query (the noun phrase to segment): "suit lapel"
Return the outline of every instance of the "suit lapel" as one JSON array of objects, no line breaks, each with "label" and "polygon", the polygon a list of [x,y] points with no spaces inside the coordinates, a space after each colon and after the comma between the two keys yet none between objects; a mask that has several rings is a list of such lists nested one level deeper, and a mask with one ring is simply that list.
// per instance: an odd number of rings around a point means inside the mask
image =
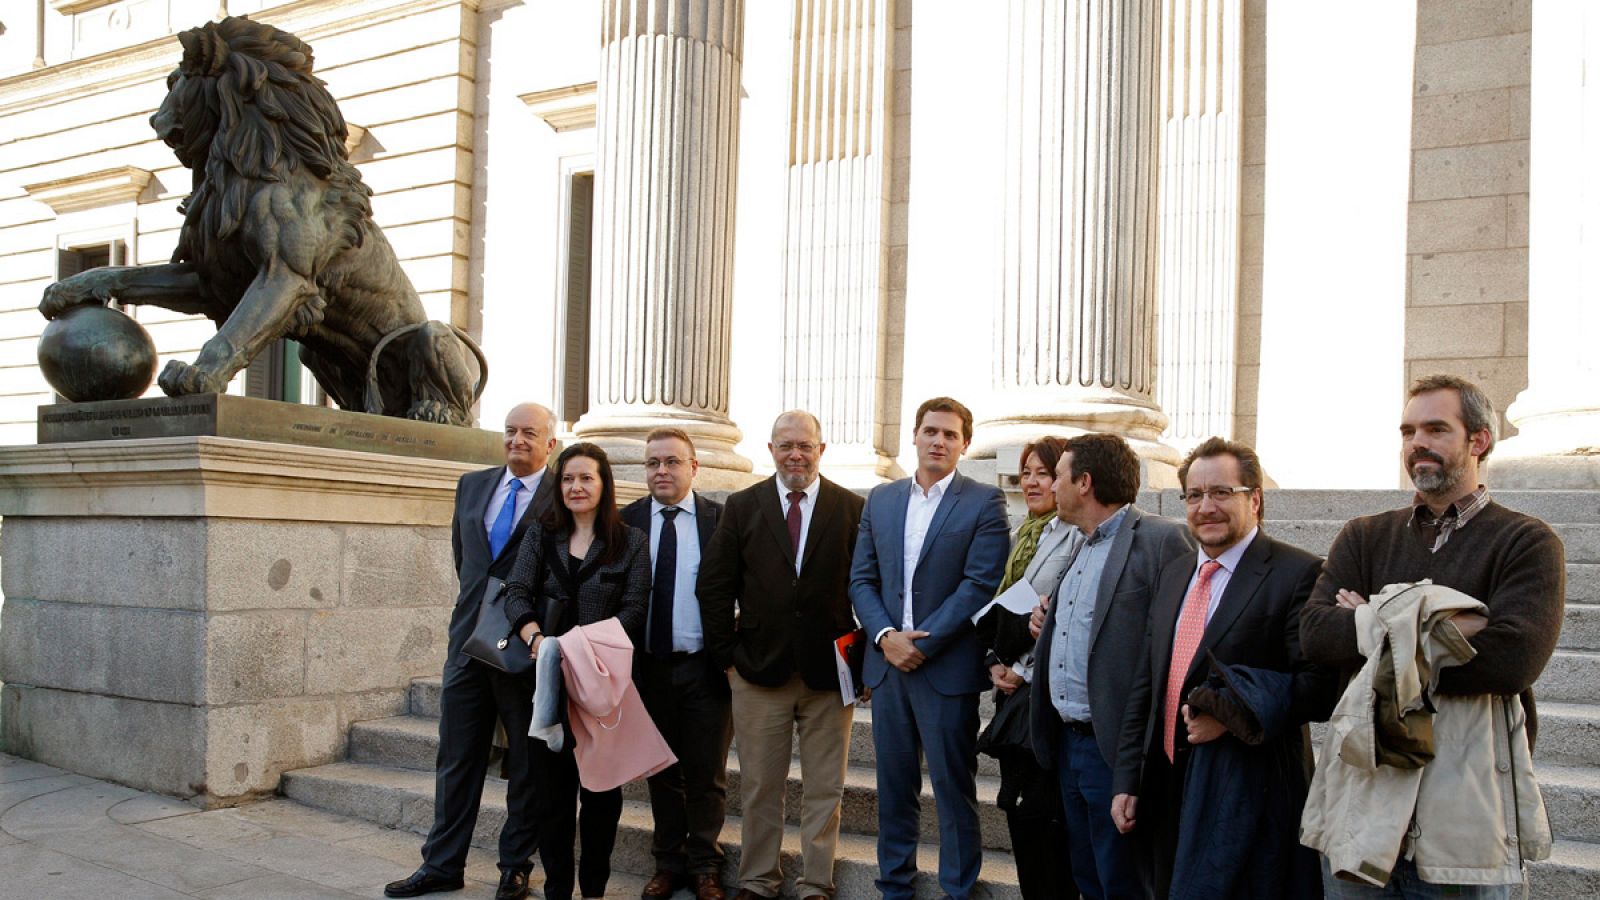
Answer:
[{"label": "suit lapel", "polygon": [[[781,501],[777,494],[776,477],[768,481],[769,489],[759,491],[757,501],[761,518],[779,547],[791,570],[795,567],[794,551]],[[812,517],[815,524],[815,510]]]},{"label": "suit lapel", "polygon": [[[889,564],[889,560],[882,560],[894,577],[893,583],[900,590],[884,592],[886,598],[892,594],[898,604],[900,594],[911,587],[902,583],[903,575],[904,541],[907,508],[911,491],[915,489],[914,477],[894,482],[885,493],[888,504],[887,535],[890,544],[894,549],[893,564]],[[889,579],[885,579],[884,588],[890,587]]]},{"label": "suit lapel", "polygon": [[717,525],[716,517],[717,513],[708,502],[697,493],[693,494],[697,536],[702,555],[709,544],[713,533]]},{"label": "suit lapel", "polygon": [[1256,594],[1270,568],[1271,549],[1265,535],[1259,532],[1242,556],[1235,572],[1231,575],[1217,608],[1205,630],[1187,677],[1192,675],[1194,668],[1228,631]]},{"label": "suit lapel", "polygon": [[826,529],[823,524],[826,516],[831,516],[835,511],[836,499],[830,490],[831,484],[823,479],[819,484],[809,526],[806,532],[805,540],[799,562],[802,568],[812,559],[823,533]]},{"label": "suit lapel", "polygon": [[1098,584],[1089,647],[1094,648],[1106,618],[1106,613],[1129,557],[1142,517],[1138,509],[1129,504],[1122,523],[1114,537]]},{"label": "suit lapel", "polygon": [[946,495],[942,497],[928,528],[918,555],[917,569],[920,570],[927,557],[930,548],[950,515],[953,508],[960,502],[965,477],[957,474],[948,487]]},{"label": "suit lapel", "polygon": [[478,495],[467,498],[467,507],[473,517],[468,524],[469,539],[477,544],[482,554],[482,558],[493,560],[488,537],[488,530],[484,523],[488,513],[488,507],[494,492],[505,472],[504,466],[491,470],[486,470],[482,473],[484,477],[477,479],[473,485],[473,490],[477,491]]},{"label": "suit lapel", "polygon": [[1171,660],[1176,625],[1188,584],[1197,563],[1197,552],[1192,551],[1171,562],[1163,572],[1156,594],[1152,601],[1149,618],[1151,638],[1150,656],[1155,666],[1153,689],[1156,697],[1164,696]]}]

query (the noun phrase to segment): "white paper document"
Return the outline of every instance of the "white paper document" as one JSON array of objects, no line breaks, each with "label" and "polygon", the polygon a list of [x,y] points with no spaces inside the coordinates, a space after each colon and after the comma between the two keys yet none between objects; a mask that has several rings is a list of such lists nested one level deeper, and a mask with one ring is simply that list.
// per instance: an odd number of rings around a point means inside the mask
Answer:
[{"label": "white paper document", "polygon": [[975,624],[997,604],[1008,611],[1023,615],[1030,614],[1039,603],[1039,594],[1026,579],[1019,580],[972,616],[971,621]]}]

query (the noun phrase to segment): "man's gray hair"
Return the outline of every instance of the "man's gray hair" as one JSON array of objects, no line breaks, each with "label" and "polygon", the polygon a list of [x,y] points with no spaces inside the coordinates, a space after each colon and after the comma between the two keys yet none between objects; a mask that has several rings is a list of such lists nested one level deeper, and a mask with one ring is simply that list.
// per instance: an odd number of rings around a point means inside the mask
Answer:
[{"label": "man's gray hair", "polygon": [[791,409],[780,414],[775,419],[772,428],[774,434],[784,419],[799,418],[810,422],[819,442],[822,440],[822,424],[816,415],[806,410],[800,409]]},{"label": "man's gray hair", "polygon": [[1461,377],[1447,374],[1438,374],[1420,377],[1412,383],[1408,391],[1408,399],[1426,393],[1439,390],[1452,389],[1456,391],[1459,399],[1463,423],[1469,436],[1481,431],[1488,431],[1490,438],[1489,444],[1479,458],[1480,463],[1488,459],[1498,439],[1498,416],[1491,400],[1477,385]]}]

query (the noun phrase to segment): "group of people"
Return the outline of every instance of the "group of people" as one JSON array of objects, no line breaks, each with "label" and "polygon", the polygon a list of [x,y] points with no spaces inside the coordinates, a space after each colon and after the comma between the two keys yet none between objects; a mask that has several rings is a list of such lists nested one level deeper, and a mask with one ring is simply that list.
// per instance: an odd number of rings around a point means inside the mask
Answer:
[{"label": "group of people", "polygon": [[[1563,547],[1548,525],[1494,503],[1478,475],[1496,440],[1495,412],[1481,389],[1453,375],[1413,383],[1400,421],[1401,460],[1417,491],[1412,505],[1348,522],[1324,560],[1264,533],[1264,467],[1252,447],[1215,437],[1193,448],[1178,471],[1186,522],[1139,509],[1141,462],[1126,441],[1109,433],[1041,438],[1022,449],[1019,472],[1027,516],[1012,532],[1002,491],[956,471],[972,437],[972,413],[947,396],[923,402],[914,419],[915,473],[860,496],[821,477],[822,425],[804,410],[778,416],[769,443],[776,474],[718,503],[693,491],[698,465],[690,436],[667,427],[647,435],[644,468],[649,495],[619,510],[607,454],[591,443],[572,444],[546,469],[555,441],[550,411],[525,403],[506,417],[506,465],[462,477],[451,531],[460,586],[443,681],[434,822],[417,871],[384,891],[400,898],[460,888],[497,720],[506,726],[507,819],[499,837],[500,899],[524,898],[537,849],[547,898],[604,897],[622,804],[620,790],[583,790],[573,753],[528,737],[535,684],[462,655],[490,576],[506,580],[505,623],[534,655],[572,629],[616,618],[634,645],[632,683],[677,762],[649,776],[655,870],[642,897],[721,900],[729,743],[737,738],[742,818],[737,900],[777,897],[785,884],[779,857],[793,747],[801,762],[799,897],[830,899],[854,706],[841,692],[838,642],[854,634],[865,649],[859,696],[870,701],[877,777],[879,893],[894,900],[914,897],[924,770],[938,811],[938,888],[951,899],[973,897],[983,859],[976,788],[980,695],[993,688],[996,709],[981,741],[1001,762],[1000,792],[1025,898],[1514,897],[1523,889],[1523,861],[1548,852],[1549,834],[1529,761],[1536,722],[1531,688],[1554,649],[1564,609]],[[1327,744],[1314,762],[1307,723],[1329,720]]]}]

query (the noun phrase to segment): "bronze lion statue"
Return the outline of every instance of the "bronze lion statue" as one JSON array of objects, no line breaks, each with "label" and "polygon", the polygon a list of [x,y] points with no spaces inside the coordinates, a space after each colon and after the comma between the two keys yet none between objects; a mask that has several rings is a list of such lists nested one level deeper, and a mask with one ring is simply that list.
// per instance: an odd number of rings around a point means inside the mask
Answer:
[{"label": "bronze lion statue", "polygon": [[341,408],[450,424],[470,425],[472,407],[488,374],[481,350],[459,328],[427,319],[423,305],[371,215],[370,192],[346,154],[346,123],[323,82],[312,75],[312,48],[289,33],[242,17],[231,17],[180,33],[183,57],[168,79],[168,92],[150,124],[192,174],[192,191],[178,209],[185,215],[176,249],[168,265],[90,269],[47,287],[39,311],[49,319],[83,303],[151,304],[212,319],[219,328],[192,363],[171,360],[158,379],[168,396],[221,392],[241,369],[279,338],[290,337],[302,343],[301,360]]}]

